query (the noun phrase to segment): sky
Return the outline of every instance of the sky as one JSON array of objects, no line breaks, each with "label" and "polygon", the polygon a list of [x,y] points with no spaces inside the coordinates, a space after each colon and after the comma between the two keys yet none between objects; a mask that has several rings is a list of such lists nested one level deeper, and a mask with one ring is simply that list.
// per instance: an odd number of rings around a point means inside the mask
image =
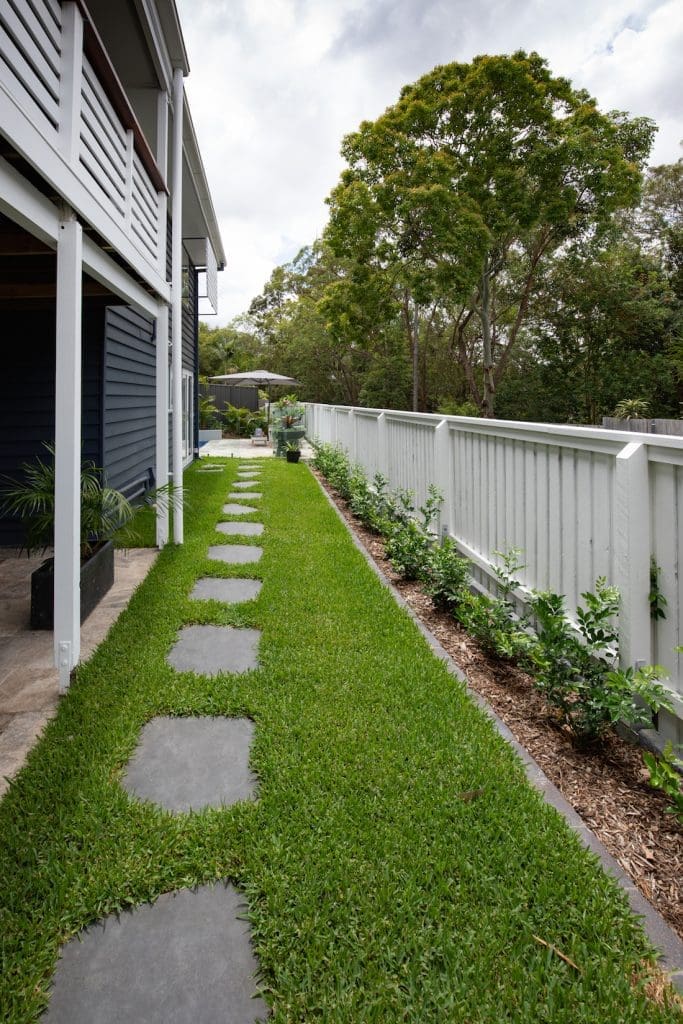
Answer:
[{"label": "sky", "polygon": [[415,81],[438,64],[471,61],[477,54],[535,50],[548,60],[552,73],[568,77],[575,87],[588,89],[603,111],[618,109],[653,118],[659,127],[650,163],[671,163],[683,155],[683,3],[679,0],[421,0],[176,0],[190,62],[186,89],[227,257],[227,267],[219,276],[219,315],[202,317],[212,326],[223,325],[247,310],[252,298],[260,293],[275,267],[288,261],[320,235],[328,218],[324,200],[337,182],[344,164],[339,154],[342,138],[366,120],[373,120],[397,101],[401,87]]}]

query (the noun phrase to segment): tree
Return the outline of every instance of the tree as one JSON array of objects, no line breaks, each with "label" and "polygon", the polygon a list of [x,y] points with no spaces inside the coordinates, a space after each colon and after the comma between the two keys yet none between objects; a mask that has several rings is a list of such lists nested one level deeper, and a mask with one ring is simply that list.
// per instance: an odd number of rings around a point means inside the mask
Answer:
[{"label": "tree", "polygon": [[334,252],[361,267],[371,266],[385,275],[402,298],[415,366],[417,361],[422,310],[447,310],[451,318],[454,346],[472,397],[484,415],[493,416],[495,394],[526,320],[536,285],[550,255],[573,238],[601,232],[617,209],[637,202],[642,168],[653,138],[653,122],[616,113],[602,114],[585,90],[574,90],[566,79],[553,77],[541,56],[519,52],[511,56],[479,56],[470,64],[453,63],[436,69],[403,90],[397,104],[344,140],[342,152],[349,165],[329,199],[331,214],[327,238]]},{"label": "tree", "polygon": [[240,329],[239,321],[233,321],[228,326],[211,328],[203,321],[199,321],[199,372],[201,376],[211,376],[243,370],[253,369],[258,355],[259,344],[253,334]]}]

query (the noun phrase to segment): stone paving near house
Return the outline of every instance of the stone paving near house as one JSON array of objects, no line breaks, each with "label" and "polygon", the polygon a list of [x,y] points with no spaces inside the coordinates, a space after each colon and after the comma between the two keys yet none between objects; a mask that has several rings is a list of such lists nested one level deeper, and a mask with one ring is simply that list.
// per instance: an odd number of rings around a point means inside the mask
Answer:
[{"label": "stone paving near house", "polygon": [[[22,767],[27,754],[58,707],[58,672],[54,665],[53,632],[30,630],[30,574],[51,552],[29,559],[13,550],[0,552],[0,573],[2,577],[2,598],[0,602],[0,797],[7,791],[11,777]],[[101,642],[128,602],[133,592],[149,571],[159,552],[153,549],[128,549],[115,551],[115,583],[83,624],[81,630],[81,662],[86,661]]]},{"label": "stone paving near house", "polygon": [[[202,1024],[254,1024],[267,1019],[268,1006],[255,996],[257,964],[250,945],[250,928],[243,918],[246,908],[234,887],[219,883],[162,895],[157,901],[94,924],[64,946],[54,977],[50,1003],[44,1019],[50,1024],[113,1024],[120,1021],[143,1021],[149,1024],[184,1024],[192,1019]],[[186,718],[156,717],[144,726],[121,784],[132,797],[153,802],[177,815],[255,798],[256,780],[249,767],[249,753],[255,725],[249,719],[220,717]],[[225,672],[239,673],[258,668],[259,630],[210,625],[185,625],[166,659],[177,670],[209,675]],[[232,603],[256,599],[263,584],[258,579],[198,578],[190,595],[193,600],[212,599]],[[258,562],[264,549],[250,545],[227,544],[208,548],[208,558],[234,564]],[[254,535],[264,531],[261,523],[217,523],[217,530]]]}]

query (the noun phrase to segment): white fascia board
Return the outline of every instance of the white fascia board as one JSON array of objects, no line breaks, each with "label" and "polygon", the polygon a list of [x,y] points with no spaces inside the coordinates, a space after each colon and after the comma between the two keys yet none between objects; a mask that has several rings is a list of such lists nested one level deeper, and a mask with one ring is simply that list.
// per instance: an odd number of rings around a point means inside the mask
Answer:
[{"label": "white fascia board", "polygon": [[31,123],[0,81],[0,125],[12,126],[5,134],[11,143],[21,154],[55,190],[60,197],[77,212],[82,220],[91,226],[109,242],[121,257],[134,268],[151,288],[160,296],[167,294],[167,284],[157,269],[131,244],[127,235],[120,225],[104,208],[74,172],[55,147],[43,137],[39,130]]},{"label": "white fascia board", "polygon": [[[0,157],[0,210],[7,216],[34,236],[52,247],[56,247],[59,228],[59,212],[56,206],[23,177],[17,170],[4,159]],[[128,304],[149,315],[156,316],[159,303],[86,235],[82,244],[84,270]],[[166,284],[160,298],[167,304],[170,300],[170,287]]]},{"label": "white fascia board", "polygon": [[206,228],[206,233],[214,252],[219,270],[225,269],[226,257],[203,163],[201,157],[198,143],[188,104],[185,96],[183,124],[183,145],[184,159],[196,198],[202,213]]}]

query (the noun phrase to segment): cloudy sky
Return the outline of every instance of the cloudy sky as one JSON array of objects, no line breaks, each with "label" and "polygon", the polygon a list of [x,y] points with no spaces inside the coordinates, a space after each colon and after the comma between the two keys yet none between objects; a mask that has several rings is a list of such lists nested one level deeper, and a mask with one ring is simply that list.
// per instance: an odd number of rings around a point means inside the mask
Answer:
[{"label": "cloudy sky", "polygon": [[186,87],[229,264],[219,278],[219,316],[205,319],[215,326],[247,310],[250,300],[261,291],[273,268],[289,259],[318,236],[326,221],[325,198],[336,182],[343,165],[339,153],[341,138],[366,119],[374,119],[398,99],[399,90],[438,64],[470,60],[479,53],[509,53],[517,49],[535,50],[547,59],[553,72],[569,77],[575,86],[589,89],[603,110],[620,109],[651,117],[660,125],[651,163],[673,162],[683,154],[679,143],[683,140],[683,7],[680,0],[438,0],[177,0],[191,68]]}]

